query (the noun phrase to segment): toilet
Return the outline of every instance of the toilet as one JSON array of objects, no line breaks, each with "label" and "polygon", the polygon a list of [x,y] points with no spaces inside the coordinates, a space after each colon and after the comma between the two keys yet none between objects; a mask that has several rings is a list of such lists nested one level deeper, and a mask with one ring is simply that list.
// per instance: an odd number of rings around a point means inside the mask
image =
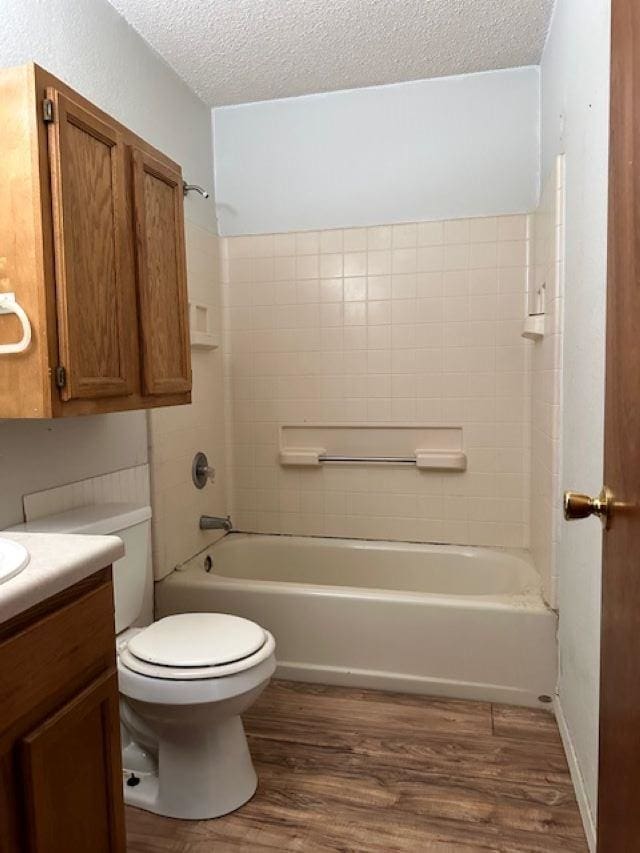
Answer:
[{"label": "toilet", "polygon": [[255,793],[257,782],[241,718],[266,687],[275,670],[275,640],[269,632],[247,619],[220,613],[184,613],[163,618],[144,628],[131,627],[141,614],[145,595],[149,595],[150,526],[151,508],[135,504],[109,503],[82,507],[21,525],[13,529],[34,532],[119,535],[125,545],[127,555],[113,565],[117,659],[123,752],[123,782],[125,803],[165,816],[186,819],[212,819],[239,808]]}]

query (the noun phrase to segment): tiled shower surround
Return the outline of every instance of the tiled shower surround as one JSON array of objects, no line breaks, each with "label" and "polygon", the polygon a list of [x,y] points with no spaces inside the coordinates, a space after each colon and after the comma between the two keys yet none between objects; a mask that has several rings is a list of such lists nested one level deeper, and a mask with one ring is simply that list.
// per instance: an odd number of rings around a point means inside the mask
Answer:
[{"label": "tiled shower surround", "polygon": [[[528,247],[526,215],[221,239],[229,458],[233,519],[237,528],[250,531],[524,547],[529,545],[530,343],[520,337],[525,312]],[[462,426],[469,469],[463,473],[423,472],[411,467],[326,465],[316,469],[286,469],[278,464],[278,426],[301,423],[445,424]]]},{"label": "tiled shower surround", "polygon": [[[217,349],[200,349],[192,348],[193,391],[191,405],[153,409],[148,412],[151,465],[151,488],[154,519],[152,526],[154,575],[157,581],[221,536],[220,531],[201,531],[197,523],[201,514],[226,515],[227,502],[225,484],[225,409],[222,353]],[[187,220],[186,225],[186,245],[189,297],[192,301],[209,305],[215,322],[214,332],[220,332],[221,313],[217,235]],[[194,488],[191,473],[192,460],[197,451],[205,451],[212,466],[216,467],[216,479],[201,491]]]}]

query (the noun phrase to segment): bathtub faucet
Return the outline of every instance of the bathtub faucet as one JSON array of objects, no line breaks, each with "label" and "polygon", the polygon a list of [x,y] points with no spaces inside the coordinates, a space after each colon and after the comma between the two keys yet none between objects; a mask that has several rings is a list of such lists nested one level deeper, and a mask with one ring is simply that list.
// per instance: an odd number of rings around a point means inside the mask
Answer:
[{"label": "bathtub faucet", "polygon": [[201,530],[224,530],[228,532],[232,530],[232,523],[229,514],[226,518],[201,515],[199,522],[199,526]]}]

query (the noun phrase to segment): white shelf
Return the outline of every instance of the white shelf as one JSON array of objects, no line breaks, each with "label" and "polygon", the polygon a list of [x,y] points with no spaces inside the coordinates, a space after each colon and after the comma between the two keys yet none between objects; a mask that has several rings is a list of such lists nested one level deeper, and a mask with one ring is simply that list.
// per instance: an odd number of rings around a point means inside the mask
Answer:
[{"label": "white shelf", "polygon": [[191,345],[192,349],[217,349],[220,345],[220,335],[215,333],[211,333],[196,331],[191,331]]},{"label": "white shelf", "polygon": [[198,303],[189,301],[189,320],[191,345],[192,349],[215,349],[219,347],[220,343],[220,335],[213,331],[213,323],[212,319],[213,307],[204,303]]},{"label": "white shelf", "polygon": [[521,334],[522,337],[533,341],[538,341],[543,339],[545,332],[545,314],[535,314],[533,315],[528,315],[525,319],[523,330]]}]

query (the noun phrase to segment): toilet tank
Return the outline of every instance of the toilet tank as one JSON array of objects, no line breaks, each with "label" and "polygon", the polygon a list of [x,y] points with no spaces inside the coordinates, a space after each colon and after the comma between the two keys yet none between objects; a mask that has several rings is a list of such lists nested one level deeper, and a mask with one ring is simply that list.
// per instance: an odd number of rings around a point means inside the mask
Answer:
[{"label": "toilet tank", "polygon": [[15,531],[99,535],[117,535],[124,542],[125,556],[113,564],[113,575],[116,634],[132,625],[140,614],[143,604],[147,579],[150,572],[150,529],[151,507],[141,504],[116,502],[83,506],[57,514],[44,517],[10,528]]}]

